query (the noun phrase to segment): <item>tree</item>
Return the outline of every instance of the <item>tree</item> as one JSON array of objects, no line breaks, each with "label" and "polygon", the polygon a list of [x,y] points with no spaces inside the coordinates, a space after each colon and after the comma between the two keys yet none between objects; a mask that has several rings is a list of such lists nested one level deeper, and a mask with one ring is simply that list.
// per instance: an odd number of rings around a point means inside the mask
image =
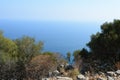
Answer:
[{"label": "tree", "polygon": [[74,60],[74,61],[78,61],[80,59],[79,52],[80,54],[80,50],[76,50],[73,52]]},{"label": "tree", "polygon": [[27,36],[23,36],[22,38],[14,40],[14,41],[18,47],[19,59],[20,60],[21,60],[26,63],[30,61],[32,58],[33,57],[39,54],[40,54],[41,50],[42,50],[43,44],[40,40],[40,42],[36,42],[35,39]]},{"label": "tree", "polygon": [[[26,78],[27,74],[26,66],[27,66],[27,68],[30,63],[31,59],[34,59],[32,58],[38,55],[42,53],[41,52],[43,44],[42,42],[36,42],[35,39],[27,36],[25,36],[19,39],[13,40],[7,38],[3,36],[3,32],[1,30],[0,33],[0,79],[6,79],[4,80],[11,79],[17,79],[24,80],[22,79]],[[50,62],[51,63],[47,65],[48,64],[44,64],[44,65],[40,67],[44,68],[46,67],[48,71],[48,68],[53,69],[51,68],[55,66],[52,66],[52,67],[48,65],[54,64],[57,64],[55,63],[54,63],[56,59],[56,58],[49,55],[50,56],[45,58],[48,60],[42,60],[47,62],[44,63]],[[31,66],[34,66],[32,63]],[[42,56],[43,58],[45,57],[43,56]],[[40,64],[35,64],[38,65]],[[51,62],[49,61],[53,61]],[[43,72],[44,74],[44,71]]]},{"label": "tree", "polygon": [[80,69],[81,61],[81,56],[79,56],[79,55],[81,51],[80,50],[76,50],[73,52],[74,60],[74,64],[76,68]]},{"label": "tree", "polygon": [[[107,22],[102,25],[101,26],[101,32],[99,32],[91,36],[91,40],[87,45],[90,49],[92,54],[91,59],[97,61],[97,63],[92,63],[100,66],[106,65],[105,67],[106,71],[109,70],[115,70],[115,66],[116,62],[120,61],[120,56],[119,58],[120,54],[120,20],[114,20],[114,21],[109,23]],[[105,71],[104,68],[103,71]],[[96,67],[95,65],[94,67]]]},{"label": "tree", "polygon": [[67,59],[69,63],[71,60],[71,53],[69,51],[67,54]]},{"label": "tree", "polygon": [[101,32],[99,32],[96,34],[91,36],[91,41],[87,44],[90,49],[91,49],[92,53],[94,53],[102,55],[103,53],[103,55],[108,54],[110,55],[111,53],[111,55],[119,53],[120,55],[120,20],[114,20],[113,22],[107,23],[107,22],[102,25],[101,28]]},{"label": "tree", "polygon": [[13,41],[9,39],[4,37],[1,31],[0,32],[0,56],[1,54],[0,58],[1,58],[3,62],[9,61],[13,60],[11,61],[17,61],[18,54],[17,50],[17,46]]},{"label": "tree", "polygon": [[79,54],[80,57],[81,55],[81,58],[87,59],[90,53],[86,50],[88,49],[83,48]]},{"label": "tree", "polygon": [[0,79],[6,79],[4,80],[11,79],[24,79],[22,78],[26,75],[24,75],[25,70],[22,68],[25,68],[21,66],[25,66],[23,65],[20,66],[18,63],[17,65],[18,61],[18,48],[16,44],[14,43],[15,42],[3,36],[3,32],[0,31]]}]

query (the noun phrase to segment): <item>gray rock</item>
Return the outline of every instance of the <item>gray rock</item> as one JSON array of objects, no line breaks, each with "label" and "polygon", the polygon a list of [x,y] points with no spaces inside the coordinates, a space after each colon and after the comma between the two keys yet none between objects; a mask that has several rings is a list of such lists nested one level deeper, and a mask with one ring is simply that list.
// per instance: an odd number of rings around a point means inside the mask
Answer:
[{"label": "gray rock", "polygon": [[51,80],[48,78],[42,78],[42,80]]},{"label": "gray rock", "polygon": [[119,76],[120,74],[120,70],[117,70],[116,72]]},{"label": "gray rock", "polygon": [[52,77],[52,72],[49,72],[49,77]]},{"label": "gray rock", "polygon": [[106,73],[110,76],[116,76],[115,72],[111,71],[110,71]]},{"label": "gray rock", "polygon": [[77,76],[77,80],[86,80],[86,77],[83,75],[81,74]]},{"label": "gray rock", "polygon": [[61,63],[60,68],[63,68],[66,67],[62,64]]},{"label": "gray rock", "polygon": [[74,80],[72,78],[66,77],[59,77],[58,75],[57,80]]},{"label": "gray rock", "polygon": [[68,64],[65,65],[65,70],[68,71],[69,70],[73,70],[74,68],[72,65]]},{"label": "gray rock", "polygon": [[108,80],[115,80],[113,77],[109,76],[107,76]]},{"label": "gray rock", "polygon": [[59,76],[60,74],[61,73],[57,70],[53,71],[53,73],[54,76]]}]

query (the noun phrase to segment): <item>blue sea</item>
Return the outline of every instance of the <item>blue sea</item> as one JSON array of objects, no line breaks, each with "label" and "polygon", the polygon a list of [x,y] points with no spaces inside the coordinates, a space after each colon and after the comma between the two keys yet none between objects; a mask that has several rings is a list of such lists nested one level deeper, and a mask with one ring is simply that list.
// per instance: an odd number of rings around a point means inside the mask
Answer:
[{"label": "blue sea", "polygon": [[99,31],[100,31],[100,23],[92,22],[78,22],[56,21],[24,21],[4,20],[0,20],[0,31],[1,29],[4,33],[4,36],[8,38],[13,39],[20,38],[25,35],[30,36],[34,38],[38,41],[42,41],[44,44],[43,52],[44,51],[48,51],[60,53],[64,55],[68,52],[74,53],[73,52],[74,50],[83,49],[81,48],[86,48],[88,49],[86,45],[90,40],[90,36],[93,34],[94,34]]}]

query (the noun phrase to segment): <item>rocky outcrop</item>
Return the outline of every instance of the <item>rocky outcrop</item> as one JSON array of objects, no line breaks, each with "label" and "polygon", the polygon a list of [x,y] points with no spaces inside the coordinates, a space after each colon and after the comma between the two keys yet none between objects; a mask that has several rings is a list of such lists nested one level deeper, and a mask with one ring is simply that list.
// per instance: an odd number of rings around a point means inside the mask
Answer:
[{"label": "rocky outcrop", "polygon": [[[70,72],[75,70],[76,68],[71,65],[60,65],[59,67],[58,65],[58,69],[53,71],[54,72],[50,72],[51,75],[53,75],[48,77],[50,78],[44,78],[41,80],[120,80],[120,70],[114,71],[100,72],[102,71],[92,74],[88,71],[89,72],[85,72],[84,76],[83,74],[76,75],[75,77],[70,76],[69,73]],[[76,73],[71,73],[74,74]],[[77,70],[78,72],[78,69]]]}]

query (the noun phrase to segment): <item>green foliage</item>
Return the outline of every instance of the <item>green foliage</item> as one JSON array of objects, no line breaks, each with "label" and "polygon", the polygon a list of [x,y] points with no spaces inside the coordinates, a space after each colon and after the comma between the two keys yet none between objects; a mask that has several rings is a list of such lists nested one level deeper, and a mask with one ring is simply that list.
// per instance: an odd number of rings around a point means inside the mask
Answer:
[{"label": "green foliage", "polygon": [[41,54],[45,55],[49,55],[53,56],[54,53],[52,52],[44,52]]},{"label": "green foliage", "polygon": [[78,61],[80,58],[79,53],[82,51],[78,50],[76,50],[73,52],[74,60],[74,61]]},{"label": "green foliage", "polygon": [[86,50],[88,49],[83,48],[79,54],[81,57],[82,58],[83,58],[87,59],[90,53]]},{"label": "green foliage", "polygon": [[67,54],[67,59],[69,63],[71,60],[71,53],[69,51]]},{"label": "green foliage", "polygon": [[[0,32],[0,76],[1,74],[0,79],[6,79],[4,80],[11,79],[20,79],[22,80],[26,78],[29,79],[39,79],[43,77],[46,77],[48,72],[56,69],[57,65],[64,64],[68,63],[67,62],[62,55],[55,53],[49,52],[45,52],[41,53],[41,51],[43,47],[43,43],[41,42],[36,42],[35,39],[27,36],[22,36],[24,37],[14,40],[14,41],[7,38],[3,36],[3,32],[1,30]],[[79,69],[80,69],[82,64],[80,63],[87,63],[91,66],[89,67],[87,64],[88,71],[89,69],[90,71],[91,67],[96,69],[97,70],[101,70],[96,66],[100,66],[103,64],[108,63],[108,67],[109,65],[111,66],[113,65],[111,61],[116,57],[113,54],[119,54],[117,56],[118,60],[120,56],[120,20],[114,20],[114,22],[108,23],[107,22],[102,25],[101,26],[101,32],[99,32],[91,36],[91,40],[87,45],[91,50],[91,55],[86,49],[78,50],[74,51],[73,56],[74,56],[75,66],[77,68],[70,72],[70,76],[74,78],[79,74]],[[69,51],[67,54],[67,59],[70,63],[71,54]],[[111,54],[112,54],[112,55],[112,59],[108,59],[108,54]],[[119,63],[116,63],[116,67],[120,68],[119,67]],[[105,55],[107,54],[106,58],[102,56],[103,55],[101,54]],[[102,58],[98,58],[101,56],[103,57]],[[106,61],[103,59],[107,59]],[[96,55],[97,53],[97,57]]]},{"label": "green foliage", "polygon": [[81,69],[82,62],[88,59],[89,55],[90,55],[88,51],[87,50],[83,48],[82,50],[78,50],[74,51],[74,53],[73,54],[75,63],[73,64],[77,67],[75,68]]},{"label": "green foliage", "polygon": [[43,43],[41,42],[36,43],[35,39],[27,36],[25,36],[19,39],[14,40],[14,41],[18,47],[19,59],[20,60],[24,61],[25,63],[30,61],[32,58],[33,57],[39,54],[40,54],[41,51],[43,46]]},{"label": "green foliage", "polygon": [[1,58],[4,62],[7,61],[12,60],[17,61],[18,54],[17,50],[17,46],[13,41],[9,39],[4,37],[1,32],[0,37],[0,45],[1,43],[0,48],[0,52]]},{"label": "green foliage", "polygon": [[91,36],[91,41],[87,44],[90,48],[93,53],[104,54],[106,54],[107,52],[107,54],[120,53],[120,20],[114,20],[114,22],[108,23],[107,22],[102,25],[101,28],[102,31],[101,32]]},{"label": "green foliage", "polygon": [[[99,32],[91,36],[91,41],[87,44],[91,50],[91,61],[95,61],[98,63],[93,62],[93,63],[91,62],[91,64],[96,64],[97,65],[92,65],[92,69],[93,68],[97,71],[101,71],[99,70],[103,71],[114,70],[116,69],[116,65],[115,64],[120,61],[120,20],[114,20],[114,21],[109,23],[107,22],[102,25],[101,26],[101,32]],[[104,67],[106,68],[99,68],[96,66],[106,65],[104,64],[108,64]],[[90,62],[90,59],[89,60]]]},{"label": "green foliage", "polygon": [[19,39],[14,40],[14,41],[4,37],[3,34],[3,33],[4,32],[0,31],[0,76],[1,74],[0,79],[6,79],[4,80],[11,79],[17,79],[24,80],[22,79],[26,77],[26,67],[25,65],[29,64],[29,60],[30,62],[32,58],[40,54],[42,49],[43,43],[41,42],[35,42],[34,38],[29,37],[25,36]]},{"label": "green foliage", "polygon": [[57,62],[57,58],[55,54],[56,53],[50,52],[44,52],[40,55],[46,55],[44,56],[48,55],[52,58],[50,59],[53,60],[55,62]]}]

